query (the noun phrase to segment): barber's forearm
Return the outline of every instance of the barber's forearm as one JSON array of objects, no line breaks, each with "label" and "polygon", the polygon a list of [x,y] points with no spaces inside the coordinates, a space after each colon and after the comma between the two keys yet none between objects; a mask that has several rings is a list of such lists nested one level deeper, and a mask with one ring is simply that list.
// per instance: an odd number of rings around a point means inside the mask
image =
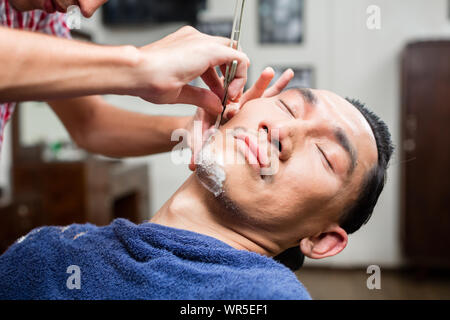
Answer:
[{"label": "barber's forearm", "polygon": [[80,98],[50,101],[49,104],[60,119],[78,146],[91,152],[113,157],[123,157],[142,156],[170,151],[179,141],[171,141],[171,137],[174,130],[186,127],[192,117],[151,116],[120,109],[109,104],[101,96],[90,96]]},{"label": "barber's forearm", "polygon": [[0,102],[36,100],[49,100],[99,94],[127,94],[130,88],[135,85],[132,72],[138,60],[139,54],[137,48],[130,46],[115,47],[111,46],[104,46],[58,38],[46,35],[23,31],[19,31],[0,27],[0,37],[1,41],[0,52]]},{"label": "barber's forearm", "polygon": [[181,141],[171,141],[172,133],[177,129],[184,128],[188,122],[187,118],[166,116],[154,116],[144,115],[117,109],[117,116],[121,118],[113,119],[98,125],[90,131],[86,131],[80,141],[80,147],[91,152],[117,158],[146,156],[170,151]]}]

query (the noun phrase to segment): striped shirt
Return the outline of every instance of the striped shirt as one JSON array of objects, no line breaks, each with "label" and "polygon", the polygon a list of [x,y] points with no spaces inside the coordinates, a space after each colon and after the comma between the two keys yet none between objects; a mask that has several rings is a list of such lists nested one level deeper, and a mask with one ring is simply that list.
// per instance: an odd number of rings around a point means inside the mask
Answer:
[{"label": "striped shirt", "polygon": [[[41,10],[36,10],[24,12],[19,12],[12,7],[8,0],[0,0],[0,27],[5,27],[40,32],[60,37],[70,38],[70,30],[66,24],[66,15],[62,13],[57,13],[49,14]],[[16,103],[4,103],[0,102],[0,155],[3,142],[3,136],[5,125],[10,118],[14,110]]]}]

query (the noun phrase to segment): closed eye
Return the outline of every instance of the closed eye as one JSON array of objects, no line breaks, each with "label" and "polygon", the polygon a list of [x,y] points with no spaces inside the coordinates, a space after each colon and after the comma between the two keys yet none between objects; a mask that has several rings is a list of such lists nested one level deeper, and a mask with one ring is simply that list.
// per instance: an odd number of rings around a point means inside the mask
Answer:
[{"label": "closed eye", "polygon": [[281,99],[277,100],[279,101],[279,106],[281,109],[289,114],[294,118],[296,118],[295,114],[290,106],[287,104]]},{"label": "closed eye", "polygon": [[317,145],[317,147],[320,152],[326,161],[330,169],[334,171],[334,169],[331,163],[328,159],[326,155],[322,149]]}]

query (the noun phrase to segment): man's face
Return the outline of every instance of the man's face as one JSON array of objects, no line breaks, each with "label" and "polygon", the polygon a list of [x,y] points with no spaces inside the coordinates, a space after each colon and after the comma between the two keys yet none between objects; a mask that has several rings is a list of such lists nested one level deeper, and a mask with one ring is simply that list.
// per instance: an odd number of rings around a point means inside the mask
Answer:
[{"label": "man's face", "polygon": [[88,18],[92,16],[95,11],[108,0],[10,0],[13,7],[20,11],[26,11],[38,9],[45,11],[48,13],[52,13],[56,11],[62,12],[66,12],[68,7],[75,5],[79,6],[83,15]]},{"label": "man's face", "polygon": [[[344,208],[357,198],[364,177],[377,161],[377,148],[370,126],[360,112],[346,100],[330,92],[315,90],[298,90],[292,89],[272,98],[262,98],[248,102],[237,115],[220,128],[223,139],[212,139],[210,145],[216,154],[222,155],[224,162],[223,169],[226,175],[223,198],[234,206],[253,225],[258,225],[292,238],[292,245],[298,245],[299,235],[313,235],[322,231],[328,224],[337,222]],[[272,176],[263,176],[260,169],[268,167],[278,168]],[[237,161],[229,161],[234,155]],[[279,146],[274,139],[279,139]],[[278,166],[273,165],[278,160]]]}]

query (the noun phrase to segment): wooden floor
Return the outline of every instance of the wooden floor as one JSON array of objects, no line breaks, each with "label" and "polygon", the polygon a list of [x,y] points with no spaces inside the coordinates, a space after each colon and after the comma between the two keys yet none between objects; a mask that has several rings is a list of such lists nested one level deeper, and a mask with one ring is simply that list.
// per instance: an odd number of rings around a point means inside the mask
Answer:
[{"label": "wooden floor", "polygon": [[366,282],[369,276],[365,270],[318,269],[310,267],[305,267],[296,273],[297,276],[307,289],[311,295],[313,299],[324,300],[330,299],[347,300],[357,300],[361,299],[365,300],[382,299],[406,299],[404,300],[417,299],[450,299],[450,272],[436,272],[432,273],[428,272],[407,271],[381,270],[381,289],[368,290]]}]

